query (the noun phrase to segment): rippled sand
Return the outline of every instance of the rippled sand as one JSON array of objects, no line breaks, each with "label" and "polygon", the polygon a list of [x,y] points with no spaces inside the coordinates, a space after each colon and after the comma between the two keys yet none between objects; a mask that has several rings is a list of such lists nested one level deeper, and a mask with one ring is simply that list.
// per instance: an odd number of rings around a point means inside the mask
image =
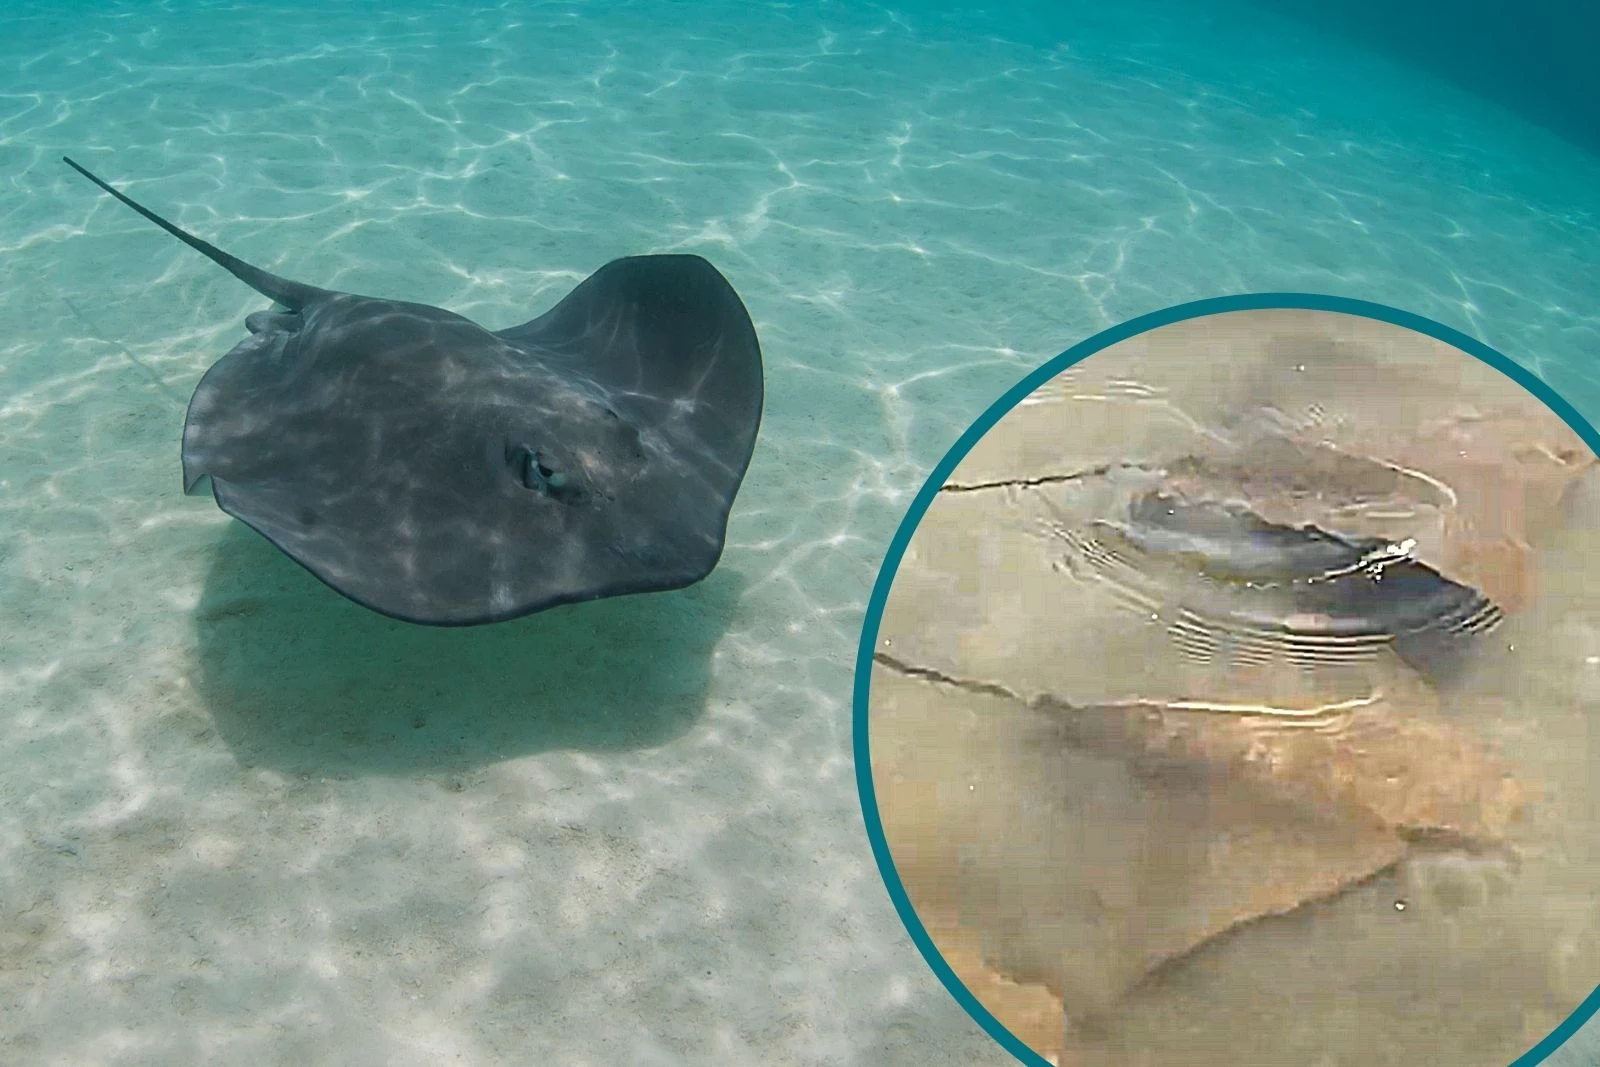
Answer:
[{"label": "rippled sand", "polygon": [[[961,428],[1026,370],[1106,324],[1217,291],[1307,289],[1385,300],[1478,332],[1597,411],[1595,241],[1600,164],[1459,95],[1279,26],[1133,4],[987,15],[865,5],[554,3],[540,5],[68,3],[10,4],[0,48],[0,499],[0,861],[0,1059],[34,1063],[995,1064],[1010,1062],[937,983],[901,928],[865,846],[849,757],[849,672],[868,584],[911,493]],[[261,302],[222,273],[99,194],[57,161],[65,151],[232,252],[307,281],[448,306],[495,327],[525,319],[613,255],[684,249],[711,257],[745,297],[767,348],[768,417],[717,574],[686,593],[565,610],[493,630],[439,633],[391,625],[343,602],[208,504],[179,495],[178,434],[187,393]]]}]

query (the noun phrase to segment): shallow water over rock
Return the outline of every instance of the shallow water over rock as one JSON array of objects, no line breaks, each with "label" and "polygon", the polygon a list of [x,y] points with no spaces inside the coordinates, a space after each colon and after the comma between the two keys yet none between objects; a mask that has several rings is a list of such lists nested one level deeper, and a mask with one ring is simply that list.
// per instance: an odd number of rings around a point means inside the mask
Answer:
[{"label": "shallow water over rock", "polygon": [[[913,900],[951,930],[976,931],[992,974],[1047,990],[1064,1004],[1064,1047],[1086,1063],[1131,1064],[1250,1019],[1289,1047],[1325,1049],[1287,1016],[1260,1020],[1246,998],[1200,1013],[1202,986],[1242,989],[1230,968],[1272,969],[1257,953],[1291,951],[1304,922],[1345,929],[1357,947],[1298,977],[1297,1010],[1384,1033],[1388,1049],[1453,1047],[1474,1011],[1470,959],[1494,945],[1508,976],[1500,994],[1534,1014],[1502,1020],[1458,1060],[1497,1067],[1531,1044],[1550,1004],[1575,1005],[1571,899],[1552,888],[1565,874],[1574,800],[1588,791],[1531,732],[1570,714],[1520,698],[1513,677],[1552,666],[1516,652],[1542,601],[1543,546],[1566,535],[1566,497],[1594,461],[1555,415],[1473,358],[1383,323],[1287,311],[1196,320],[1103,351],[1043,388],[980,442],[930,508],[906,553],[883,617],[873,691],[873,767],[890,843]],[[1332,990],[1373,968],[1384,943],[1431,960],[1452,978],[1406,995],[1430,997],[1422,1013],[1363,1003],[1359,1017]],[[1199,366],[1184,348],[1206,338],[1229,355]],[[1555,669],[1576,682],[1570,648]],[[1499,933],[1465,936],[1462,922]]]}]

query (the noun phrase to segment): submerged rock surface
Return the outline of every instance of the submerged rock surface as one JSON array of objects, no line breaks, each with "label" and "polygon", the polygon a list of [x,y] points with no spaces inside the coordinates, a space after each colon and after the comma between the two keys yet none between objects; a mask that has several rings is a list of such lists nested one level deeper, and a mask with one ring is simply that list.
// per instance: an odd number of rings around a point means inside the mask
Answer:
[{"label": "submerged rock surface", "polygon": [[[1338,896],[1417,856],[1440,857],[1441,885],[1476,863],[1511,880],[1540,809],[1541,788],[1500,755],[1493,740],[1463,718],[1484,637],[1536,595],[1529,558],[1541,533],[1560,524],[1563,494],[1595,460],[1553,413],[1477,360],[1392,327],[1307,312],[1183,323],[1102,352],[1039,391],[982,440],[940,493],[909,546],[883,616],[871,699],[873,766],[886,833],[913,902],[956,942],[979,930],[983,988],[1040,987],[1063,1003],[1074,1027],[1060,1047],[1091,1047],[1095,1023],[1152,975],[1237,928]],[[1039,1033],[1037,999],[1030,999],[1029,1033]]]}]

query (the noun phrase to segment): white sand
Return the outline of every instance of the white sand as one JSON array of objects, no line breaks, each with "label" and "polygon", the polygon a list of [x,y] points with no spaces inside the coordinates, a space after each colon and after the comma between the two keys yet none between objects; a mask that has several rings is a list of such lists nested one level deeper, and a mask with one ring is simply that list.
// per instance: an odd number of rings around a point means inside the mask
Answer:
[{"label": "white sand", "polygon": [[[910,493],[963,426],[1027,369],[1110,322],[1182,300],[1237,290],[1312,289],[1394,303],[1480,333],[1599,415],[1596,161],[1469,99],[1303,36],[1128,4],[1052,17],[737,2],[506,5],[116,3],[94,7],[30,0],[8,6],[0,52],[0,599],[0,1062],[37,1064],[996,1064],[1010,1062],[936,982],[895,917],[865,844],[849,758],[849,676],[867,587]],[[441,633],[391,625],[342,601],[204,501],[179,495],[181,402],[261,300],[67,171],[65,151],[234,253],[307,281],[447,305],[498,327],[528,317],[613,255],[684,248],[712,257],[746,298],[767,348],[769,412],[722,568],[694,591],[561,611],[492,630]]]}]

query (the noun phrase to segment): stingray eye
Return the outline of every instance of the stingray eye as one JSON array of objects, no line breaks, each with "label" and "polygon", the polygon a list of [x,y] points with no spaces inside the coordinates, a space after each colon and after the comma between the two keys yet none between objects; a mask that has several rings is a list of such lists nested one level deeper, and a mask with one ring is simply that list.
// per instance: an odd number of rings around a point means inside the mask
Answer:
[{"label": "stingray eye", "polygon": [[578,480],[569,473],[558,468],[546,454],[523,445],[514,445],[507,448],[506,455],[508,466],[524,487],[562,503],[571,504],[580,502],[587,496]]}]

